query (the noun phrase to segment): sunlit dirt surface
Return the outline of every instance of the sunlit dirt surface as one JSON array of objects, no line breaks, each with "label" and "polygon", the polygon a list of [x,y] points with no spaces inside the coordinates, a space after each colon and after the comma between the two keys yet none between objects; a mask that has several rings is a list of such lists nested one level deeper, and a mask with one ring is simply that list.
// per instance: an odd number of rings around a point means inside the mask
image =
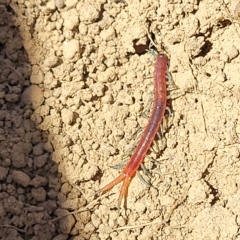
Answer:
[{"label": "sunlit dirt surface", "polygon": [[[240,6],[239,1],[190,0],[154,1],[79,1],[75,0],[27,1],[4,1],[0,2],[0,199],[0,239],[10,240],[14,239],[49,240],[115,239],[216,240],[239,239],[240,181],[239,141],[240,131],[240,57]],[[170,91],[168,104],[172,114],[166,114],[165,125],[156,140],[145,161],[146,168],[151,174],[150,178],[140,169],[140,173],[151,186],[142,183],[137,176],[131,181],[126,202],[118,211],[117,206],[120,184],[101,196],[93,194],[119,175],[121,168],[115,169],[110,167],[128,159],[147,121],[152,105],[154,56],[148,53],[150,42],[150,48],[167,54],[170,59],[169,71],[178,88]]]}]

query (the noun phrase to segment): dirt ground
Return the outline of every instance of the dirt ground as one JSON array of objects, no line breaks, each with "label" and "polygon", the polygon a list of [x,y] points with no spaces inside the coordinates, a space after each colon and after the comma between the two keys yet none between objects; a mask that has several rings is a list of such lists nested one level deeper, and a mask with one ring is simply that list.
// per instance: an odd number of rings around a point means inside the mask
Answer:
[{"label": "dirt ground", "polygon": [[[240,0],[154,0],[136,1],[39,0],[33,1],[13,0],[0,0],[0,202],[0,239],[9,240],[29,239],[34,240],[132,239],[197,240],[221,240],[240,239],[239,227],[240,223],[240,141],[240,56]],[[137,176],[131,181],[126,203],[118,212],[117,201],[121,184],[101,196],[94,193],[118,176],[122,169],[110,168],[130,156],[144,127],[147,123],[153,97],[153,76],[154,56],[146,52],[152,39],[158,52],[166,52],[170,59],[170,71],[178,89],[172,90],[168,102],[172,115],[167,117],[163,139],[156,138],[154,149],[148,153],[145,165],[152,175],[147,177],[141,169],[140,174],[150,183],[151,187],[141,182]]]}]

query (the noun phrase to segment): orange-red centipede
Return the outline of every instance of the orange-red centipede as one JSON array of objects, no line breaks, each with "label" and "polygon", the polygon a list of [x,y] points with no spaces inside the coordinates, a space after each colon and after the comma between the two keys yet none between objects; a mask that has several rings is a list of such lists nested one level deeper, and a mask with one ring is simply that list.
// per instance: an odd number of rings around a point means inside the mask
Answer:
[{"label": "orange-red centipede", "polygon": [[127,191],[132,178],[134,177],[136,173],[144,159],[147,153],[162,122],[166,108],[167,100],[167,96],[166,77],[168,68],[168,64],[169,60],[166,54],[159,54],[156,58],[155,68],[154,73],[154,103],[152,112],[148,123],[129,161],[124,168],[121,174],[115,179],[107,185],[99,190],[99,192],[105,192],[109,190],[117,184],[123,181],[123,185],[122,185],[118,201],[118,207],[120,207],[123,198],[126,198]]}]

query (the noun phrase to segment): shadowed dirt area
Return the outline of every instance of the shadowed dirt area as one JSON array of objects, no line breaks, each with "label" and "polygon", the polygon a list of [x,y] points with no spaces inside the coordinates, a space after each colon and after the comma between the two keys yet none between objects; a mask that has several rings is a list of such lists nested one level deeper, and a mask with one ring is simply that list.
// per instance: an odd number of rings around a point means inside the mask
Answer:
[{"label": "shadowed dirt area", "polygon": [[[20,1],[0,0],[0,239],[9,240],[56,240],[113,239],[218,240],[240,239],[239,232],[240,192],[239,188],[240,176],[240,123],[239,119],[240,111],[240,2],[232,0],[209,0],[113,1],[58,0]],[[168,104],[172,114],[166,114],[165,125],[160,132],[162,137],[156,137],[153,148],[148,153],[144,164],[150,175],[146,175],[142,168],[139,172],[151,186],[144,184],[137,176],[132,179],[125,204],[118,211],[117,201],[121,184],[104,194],[96,195],[96,191],[103,187],[119,175],[122,168],[110,168],[124,160],[128,161],[134,147],[148,121],[153,99],[153,76],[155,57],[147,52],[150,44],[152,49],[166,53],[170,60],[169,70],[178,89],[170,90]]]}]

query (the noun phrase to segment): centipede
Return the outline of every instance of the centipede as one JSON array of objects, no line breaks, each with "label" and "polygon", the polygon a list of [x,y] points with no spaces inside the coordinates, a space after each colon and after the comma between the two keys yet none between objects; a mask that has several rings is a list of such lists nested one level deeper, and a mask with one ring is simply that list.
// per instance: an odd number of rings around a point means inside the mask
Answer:
[{"label": "centipede", "polygon": [[152,111],[147,125],[140,138],[140,139],[133,152],[128,163],[124,167],[121,174],[116,178],[104,187],[97,192],[104,193],[112,188],[121,182],[123,182],[120,192],[118,200],[118,208],[120,208],[123,198],[125,202],[127,195],[129,184],[130,186],[131,181],[135,175],[147,154],[147,153],[151,146],[155,137],[159,130],[159,128],[162,123],[166,109],[167,105],[167,86],[166,81],[169,62],[169,58],[166,54],[160,53],[162,54],[157,54],[156,59],[154,71],[154,98]]}]

